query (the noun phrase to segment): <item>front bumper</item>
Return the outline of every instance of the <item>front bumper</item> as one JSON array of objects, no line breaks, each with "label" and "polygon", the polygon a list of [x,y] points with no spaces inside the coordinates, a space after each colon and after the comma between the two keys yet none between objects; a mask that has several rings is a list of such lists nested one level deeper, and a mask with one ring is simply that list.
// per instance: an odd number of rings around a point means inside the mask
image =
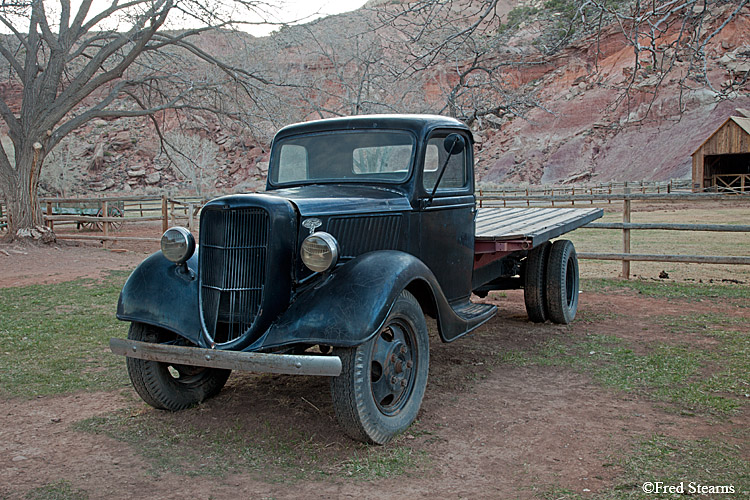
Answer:
[{"label": "front bumper", "polygon": [[185,365],[266,373],[324,376],[339,376],[342,370],[341,360],[338,356],[324,355],[293,355],[230,351],[151,343],[115,338],[110,338],[110,348],[113,353],[146,360]]}]

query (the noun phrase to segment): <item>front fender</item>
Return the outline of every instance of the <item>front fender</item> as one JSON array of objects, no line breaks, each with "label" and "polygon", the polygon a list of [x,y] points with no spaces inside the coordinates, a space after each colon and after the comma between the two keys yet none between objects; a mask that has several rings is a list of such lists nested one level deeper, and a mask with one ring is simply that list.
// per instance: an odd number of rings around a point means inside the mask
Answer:
[{"label": "front fender", "polygon": [[347,263],[333,272],[322,281],[311,288],[299,294],[290,306],[271,326],[267,332],[249,350],[264,349],[293,344],[320,344],[341,347],[352,347],[367,341],[382,327],[396,298],[408,285],[416,280],[422,281],[447,305],[436,279],[427,266],[414,256],[402,251],[372,251]]},{"label": "front fender", "polygon": [[197,277],[198,259],[198,249],[187,263],[187,271],[166,259],[160,251],[151,255],[134,270],[126,282],[119,297],[116,317],[121,320],[149,324],[175,332],[201,347],[208,347],[203,337],[198,306],[198,281]]}]

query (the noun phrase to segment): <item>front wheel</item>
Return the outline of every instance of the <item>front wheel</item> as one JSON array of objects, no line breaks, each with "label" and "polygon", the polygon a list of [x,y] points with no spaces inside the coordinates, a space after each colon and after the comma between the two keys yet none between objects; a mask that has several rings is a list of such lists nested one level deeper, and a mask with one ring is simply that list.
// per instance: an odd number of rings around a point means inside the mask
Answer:
[{"label": "front wheel", "polygon": [[[155,408],[173,411],[181,410],[199,403],[219,393],[229,377],[231,370],[199,367],[144,360],[128,357],[126,359],[128,372],[134,388],[144,401]],[[128,339],[139,341],[157,343],[166,343],[177,338],[175,334],[153,326],[139,323],[131,323]]]},{"label": "front wheel", "polygon": [[331,390],[334,408],[338,421],[348,435],[357,440],[377,444],[384,444],[409,427],[416,418],[423,398],[427,382],[429,366],[429,340],[424,315],[418,302],[410,292],[404,290],[397,299],[382,329],[368,342],[354,348],[336,348],[333,353],[342,359],[342,374],[331,379]]}]

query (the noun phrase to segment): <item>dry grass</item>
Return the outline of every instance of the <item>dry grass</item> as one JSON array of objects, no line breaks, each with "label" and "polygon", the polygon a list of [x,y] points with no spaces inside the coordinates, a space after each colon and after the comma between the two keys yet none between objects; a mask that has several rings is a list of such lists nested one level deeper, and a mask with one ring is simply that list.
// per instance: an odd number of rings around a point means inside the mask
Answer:
[{"label": "dry grass", "polygon": [[[750,233],[641,230],[632,230],[631,235],[631,252],[649,254],[750,256]],[[750,224],[750,202],[725,202],[699,203],[676,205],[633,202],[631,209],[631,222],[642,223],[724,224]],[[666,271],[671,279],[682,281],[738,280],[750,284],[750,265],[740,265],[685,264],[661,262],[631,262],[631,274],[638,277],[658,279],[660,271]],[[622,230],[579,229],[565,236],[573,241],[578,252],[622,252]],[[613,277],[622,274],[622,264],[618,261],[581,260],[581,273],[582,277]],[[605,214],[600,222],[622,222],[622,202],[604,206]]]}]

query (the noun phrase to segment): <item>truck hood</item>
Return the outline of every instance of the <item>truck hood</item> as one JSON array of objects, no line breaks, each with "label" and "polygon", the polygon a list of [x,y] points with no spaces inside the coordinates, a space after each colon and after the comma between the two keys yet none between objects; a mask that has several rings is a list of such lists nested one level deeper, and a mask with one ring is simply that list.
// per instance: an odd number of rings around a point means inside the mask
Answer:
[{"label": "truck hood", "polygon": [[313,185],[275,190],[266,192],[267,195],[281,197],[288,200],[296,206],[301,216],[317,216],[336,215],[344,213],[349,214],[406,211],[411,211],[411,206],[409,200],[403,193],[392,189],[370,186],[355,186],[348,184],[346,185]]}]

